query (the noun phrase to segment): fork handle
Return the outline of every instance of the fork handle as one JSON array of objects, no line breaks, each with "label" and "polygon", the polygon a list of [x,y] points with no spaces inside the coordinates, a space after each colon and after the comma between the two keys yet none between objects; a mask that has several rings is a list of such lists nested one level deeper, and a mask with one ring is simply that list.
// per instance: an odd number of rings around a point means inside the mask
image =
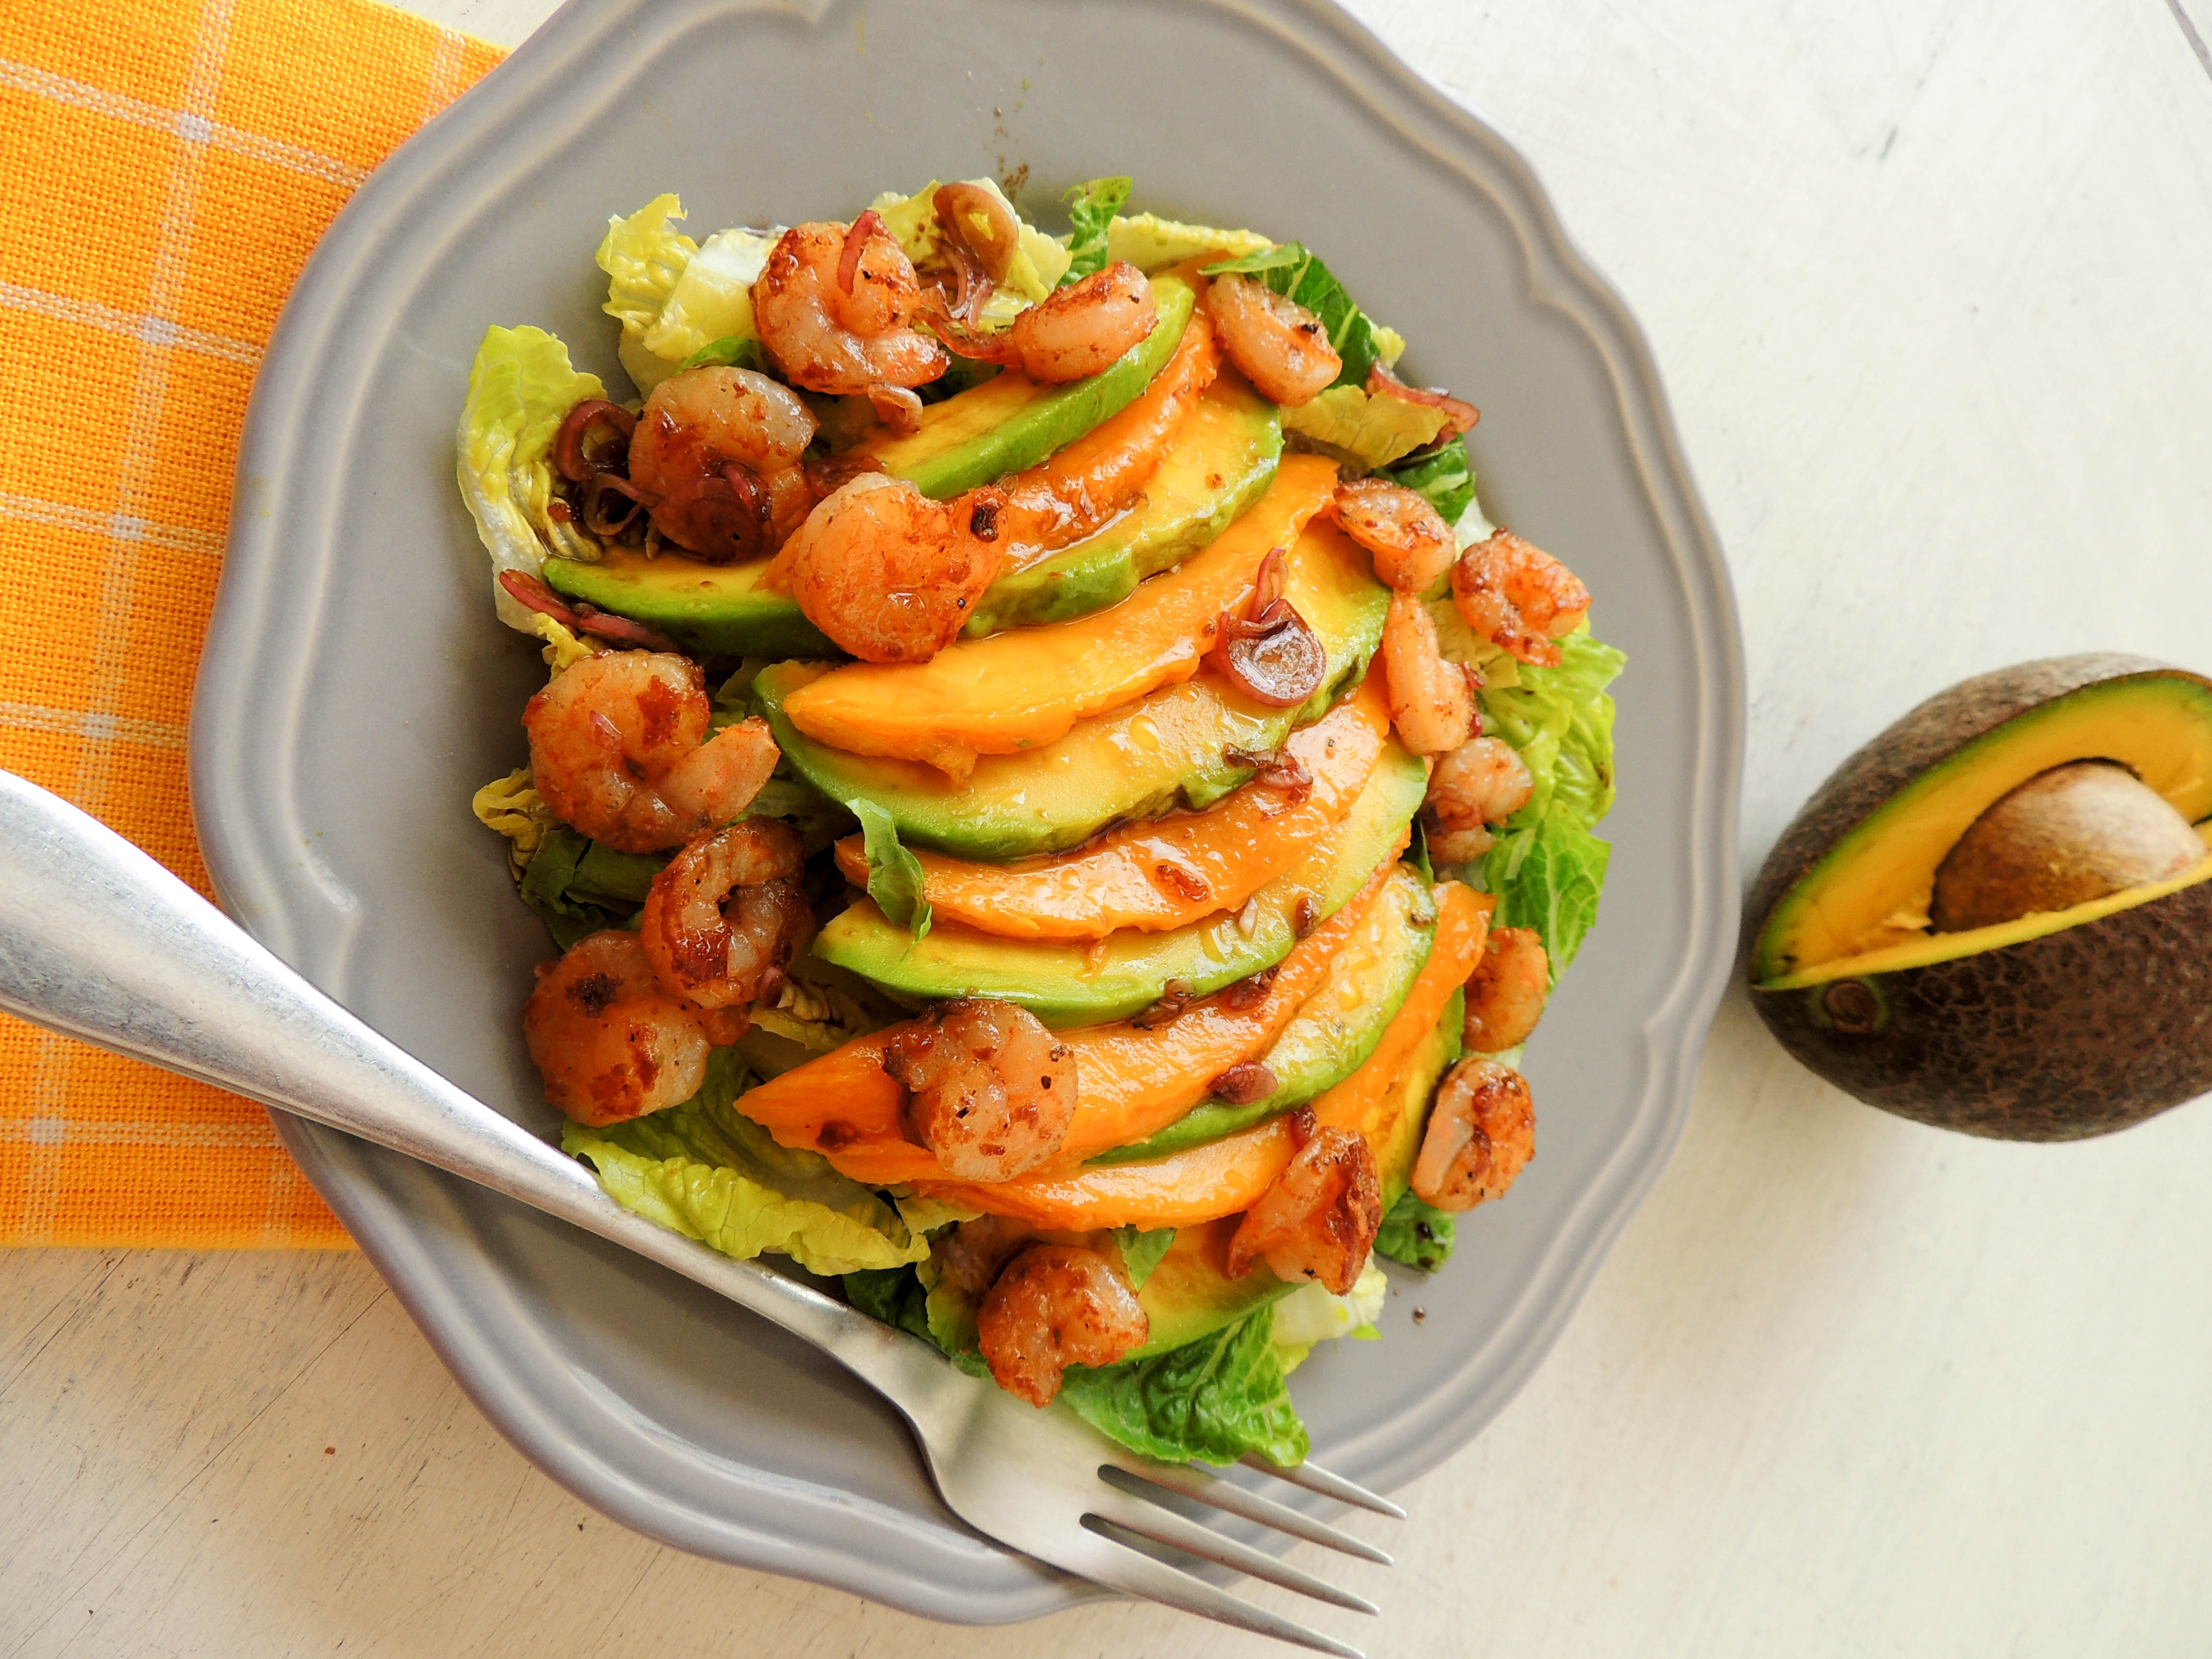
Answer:
[{"label": "fork handle", "polygon": [[721,1254],[625,1210],[605,1195],[583,1166],[437,1075],[319,991],[146,854],[71,805],[14,775],[0,770],[0,1006],[33,1022],[388,1146],[559,1217],[672,1268],[819,1346],[897,1401],[913,1396],[916,1366],[944,1367],[921,1344],[792,1279]]}]

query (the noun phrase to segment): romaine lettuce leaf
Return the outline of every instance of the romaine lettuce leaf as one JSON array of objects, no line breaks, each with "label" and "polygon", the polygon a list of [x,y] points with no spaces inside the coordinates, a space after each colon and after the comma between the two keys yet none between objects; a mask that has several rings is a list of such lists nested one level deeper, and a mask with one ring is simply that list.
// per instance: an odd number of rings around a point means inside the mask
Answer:
[{"label": "romaine lettuce leaf", "polygon": [[1303,404],[1282,410],[1283,428],[1320,448],[1370,469],[1379,469],[1435,442],[1452,419],[1446,410],[1390,395],[1372,396],[1358,386],[1337,383]]},{"label": "romaine lettuce leaf", "polygon": [[1185,223],[1148,214],[1114,217],[1107,230],[1106,262],[1127,261],[1148,274],[1170,267],[1203,253],[1219,252],[1234,258],[1267,250],[1274,246],[1273,239],[1247,229],[1230,230]]},{"label": "romaine lettuce leaf", "polygon": [[1130,195],[1133,181],[1124,175],[1092,179],[1072,187],[1064,197],[1069,207],[1071,230],[1067,244],[1071,257],[1067,270],[1060,279],[1060,286],[1067,286],[1103,268],[1109,262],[1109,237],[1113,222]]},{"label": "romaine lettuce leaf", "polygon": [[1565,971],[1595,920],[1610,850],[1589,829],[1609,811],[1614,797],[1613,740],[1613,703],[1605,690],[1625,664],[1625,655],[1584,631],[1561,640],[1562,662],[1553,669],[1519,664],[1513,686],[1485,688],[1480,694],[1486,731],[1512,742],[1529,768],[1535,786],[1529,800],[1506,824],[1480,866],[1480,884],[1500,898],[1494,925],[1535,928],[1545,941],[1554,979]]},{"label": "romaine lettuce leaf", "polygon": [[739,362],[744,341],[757,340],[750,292],[780,233],[747,228],[720,230],[699,245],[674,228],[685,216],[677,196],[665,193],[627,218],[612,218],[595,258],[610,279],[610,296],[603,308],[622,324],[619,359],[641,393],[692,362]]},{"label": "romaine lettuce leaf", "polygon": [[1206,276],[1232,273],[1252,276],[1318,317],[1343,364],[1334,386],[1358,387],[1364,385],[1370,368],[1378,361],[1387,363],[1394,358],[1382,333],[1322,263],[1300,243],[1293,242],[1204,267]]},{"label": "romaine lettuce leaf", "polygon": [[562,422],[576,401],[605,394],[599,378],[574,369],[565,344],[544,330],[526,326],[488,328],[473,363],[457,435],[459,485],[493,565],[495,604],[500,620],[520,631],[535,633],[534,615],[497,585],[496,576],[506,570],[535,577],[548,554],[589,561],[601,557],[600,544],[569,524],[556,521],[547,514],[556,482],[549,453]]},{"label": "romaine lettuce leaf", "polygon": [[752,1079],[732,1050],[715,1050],[699,1095],[678,1106],[605,1128],[565,1123],[562,1148],[590,1163],[605,1190],[626,1207],[740,1260],[767,1252],[784,1253],[811,1271],[829,1275],[898,1267],[926,1257],[928,1243],[892,1205],[873,1191],[837,1173],[820,1154],[779,1146],[767,1131],[742,1116],[734,1103]]},{"label": "romaine lettuce leaf", "polygon": [[1408,1188],[1386,1215],[1373,1247],[1376,1253],[1425,1273],[1435,1273],[1449,1261],[1456,1240],[1453,1215],[1426,1204]]},{"label": "romaine lettuce leaf", "polygon": [[1464,441],[1452,441],[1432,452],[1419,454],[1382,470],[1382,476],[1401,485],[1416,491],[1430,501],[1447,523],[1457,526],[1476,500],[1476,483]]},{"label": "romaine lettuce leaf", "polygon": [[520,896],[545,922],[562,951],[593,932],[633,925],[654,877],[667,861],[665,858],[622,853],[591,841],[567,825],[551,823],[542,833],[520,879]]},{"label": "romaine lettuce leaf", "polygon": [[892,924],[907,927],[916,943],[926,938],[932,928],[933,909],[924,896],[925,877],[919,858],[900,842],[895,821],[890,813],[871,800],[861,799],[855,802],[853,809],[860,822],[869,871],[866,891]]},{"label": "romaine lettuce leaf", "polygon": [[1173,1227],[1146,1230],[1131,1225],[1114,1229],[1114,1240],[1122,1257],[1125,1269],[1133,1288],[1140,1290],[1173,1243],[1177,1231]]},{"label": "romaine lettuce leaf", "polygon": [[1212,1335],[1152,1358],[1095,1369],[1072,1365],[1065,1374],[1061,1398],[1084,1419],[1124,1446],[1163,1461],[1231,1464],[1252,1452],[1285,1466],[1304,1461],[1309,1449],[1308,1434],[1290,1396],[1273,1334],[1274,1309],[1268,1305]]}]

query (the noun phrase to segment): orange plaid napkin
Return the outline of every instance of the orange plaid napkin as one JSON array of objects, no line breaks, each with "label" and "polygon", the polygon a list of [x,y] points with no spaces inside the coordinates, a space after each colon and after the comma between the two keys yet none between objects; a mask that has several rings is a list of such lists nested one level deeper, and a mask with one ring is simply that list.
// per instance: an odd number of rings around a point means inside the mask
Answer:
[{"label": "orange plaid napkin", "polygon": [[[284,296],[321,232],[372,167],[499,60],[499,50],[365,0],[60,0],[59,5],[0,4],[0,605],[10,641],[0,657],[0,765],[56,791],[137,842],[204,893],[210,886],[188,817],[185,742],[191,690],[221,564],[237,446],[250,386]],[[137,1246],[346,1246],[347,1236],[287,1157],[258,1106],[0,1017],[0,1243]]]}]

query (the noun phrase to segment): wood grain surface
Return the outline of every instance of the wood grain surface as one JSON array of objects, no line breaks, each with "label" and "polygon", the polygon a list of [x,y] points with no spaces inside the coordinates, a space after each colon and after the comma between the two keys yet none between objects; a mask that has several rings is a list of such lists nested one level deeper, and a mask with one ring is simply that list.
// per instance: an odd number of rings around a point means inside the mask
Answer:
[{"label": "wood grain surface", "polygon": [[[1937,0],[1840,7],[1791,0],[1559,0],[1550,5],[1362,0],[1360,13],[1417,66],[1519,143],[1650,334],[1741,598],[1753,697],[1742,836],[1747,871],[1836,761],[1918,698],[1975,671],[2062,651],[2112,647],[2212,666],[2212,70],[2182,23],[2212,24],[2206,0]],[[1717,1019],[1681,1148],[1540,1375],[1481,1439],[1406,1492],[1411,1522],[1353,1525],[1401,1553],[1397,1571],[1328,1568],[1387,1605],[1380,1623],[1321,1615],[1327,1627],[1387,1656],[2181,1656],[2208,1650],[2212,1515],[2210,1109],[2201,1103],[2109,1140],[2057,1148],[1974,1143],[1863,1109],[1796,1068],[1733,994]],[[382,1659],[617,1659],[617,1656],[1255,1656],[1280,1650],[1152,1607],[1100,1607],[1004,1632],[939,1627],[831,1593],[692,1559],[622,1532],[536,1474],[470,1407],[365,1262],[349,1257],[44,1252],[0,1262],[0,1656],[374,1655]],[[439,20],[513,43],[548,9],[535,0],[422,0]]]}]

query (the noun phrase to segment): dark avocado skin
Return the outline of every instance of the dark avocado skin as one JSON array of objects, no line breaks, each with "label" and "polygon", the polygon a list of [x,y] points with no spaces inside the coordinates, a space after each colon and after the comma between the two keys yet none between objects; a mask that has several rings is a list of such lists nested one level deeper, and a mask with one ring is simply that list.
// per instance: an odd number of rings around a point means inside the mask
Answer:
[{"label": "dark avocado skin", "polygon": [[[2087,923],[1990,951],[1836,983],[1865,988],[1865,994],[1820,985],[1788,990],[1749,989],[1753,1006],[1784,1047],[1804,1065],[1864,1102],[1923,1122],[1990,1138],[2045,1141],[2083,1139],[2127,1127],[2212,1089],[2212,883],[2203,883]],[[1750,957],[1774,908],[1843,837],[1901,787],[1993,728],[2051,700],[2094,684],[2141,675],[2198,676],[2146,658],[2118,653],[2086,653],[2034,661],[1969,679],[1921,703],[1845,761],[1800,812],[1765,861],[1745,911],[1744,950]],[[2139,994],[2145,973],[2164,982],[2155,1000]]]},{"label": "dark avocado skin", "polygon": [[[1989,1138],[2044,1141],[2079,1139],[2121,1129],[2212,1090],[2212,881],[2201,883],[2106,917],[2000,949],[1933,964],[1790,990],[1751,989],[1752,1004],[1784,1046],[1803,1064],[1864,1102],[1920,1121]],[[2118,963],[2164,981],[2159,996],[2145,999],[2120,978]]]},{"label": "dark avocado skin", "polygon": [[1753,943],[1775,906],[1842,837],[1905,784],[1999,725],[2059,696],[2097,683],[2144,673],[2185,673],[2154,659],[2121,653],[2098,653],[2039,659],[1968,679],[1930,698],[1907,713],[1840,764],[1788,827],[1764,864],[1746,907],[1745,945]]}]

